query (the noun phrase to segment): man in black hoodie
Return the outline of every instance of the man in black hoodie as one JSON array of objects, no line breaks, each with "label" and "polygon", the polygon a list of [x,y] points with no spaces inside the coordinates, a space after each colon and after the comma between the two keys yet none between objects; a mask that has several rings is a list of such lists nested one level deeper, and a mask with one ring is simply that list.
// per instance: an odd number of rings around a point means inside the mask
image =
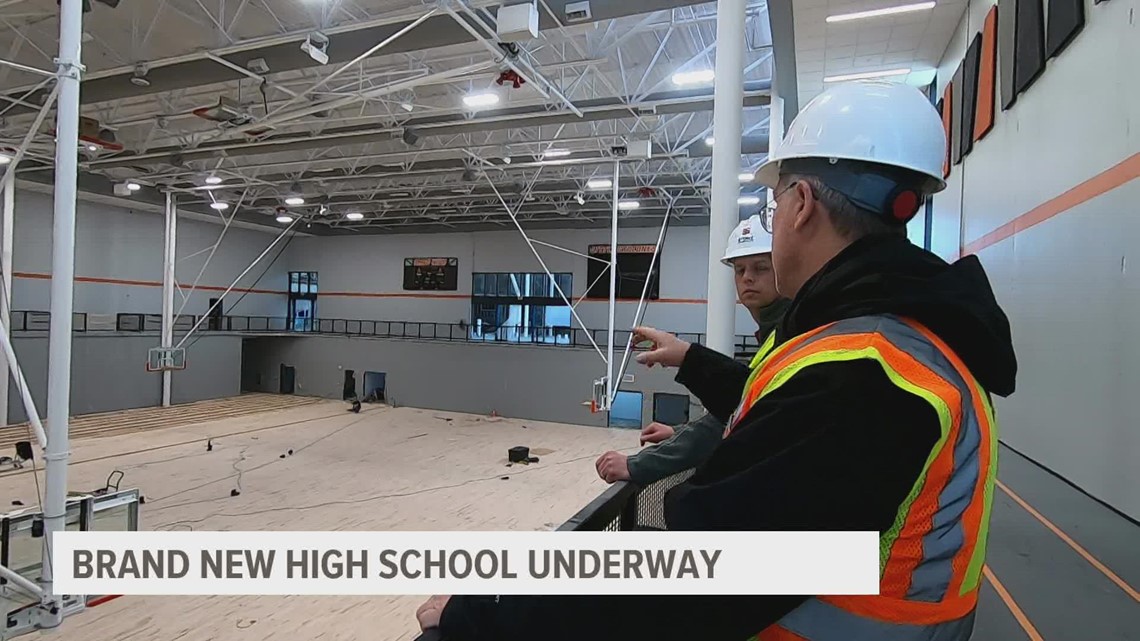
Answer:
[{"label": "man in black hoodie", "polygon": [[731,430],[706,463],[667,496],[665,517],[670,530],[880,531],[880,594],[862,597],[796,596],[716,597],[461,597],[431,600],[419,613],[422,627],[438,625],[445,641],[511,641],[538,637],[543,639],[741,641],[757,635],[760,641],[916,640],[965,641],[972,631],[996,465],[998,433],[988,394],[1012,394],[1016,368],[1009,326],[977,258],[969,256],[951,265],[907,242],[904,229],[924,197],[940,189],[945,140],[938,115],[920,93],[910,87],[872,83],[835,86],[807,105],[760,173],[761,182],[774,189],[776,210],[767,223],[774,233],[774,260],[778,288],[793,301],[777,330],[778,347],[754,370],[705,348],[647,328],[640,331],[657,345],[638,357],[643,363],[679,367],[678,377]]}]

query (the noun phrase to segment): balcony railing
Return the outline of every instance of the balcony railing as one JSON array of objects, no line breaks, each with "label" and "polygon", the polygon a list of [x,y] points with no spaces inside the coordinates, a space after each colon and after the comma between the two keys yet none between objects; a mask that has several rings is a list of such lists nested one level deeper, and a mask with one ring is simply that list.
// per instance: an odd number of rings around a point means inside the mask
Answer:
[{"label": "balcony railing", "polygon": [[[556,531],[577,531],[584,532],[645,530],[662,531],[667,529],[664,514],[664,499],[668,491],[688,479],[694,470],[687,470],[655,482],[644,488],[639,487],[627,481],[620,481],[612,485],[559,527]],[[436,628],[419,635],[415,641],[448,641]]]},{"label": "balcony railing", "polygon": [[[321,318],[305,319],[274,316],[247,316],[225,315],[208,317],[199,325],[199,331],[253,334],[314,334],[501,344],[516,344],[579,348],[606,345],[608,337],[607,329],[583,329],[571,327],[533,327],[522,325],[506,325],[495,327],[465,323],[443,323],[424,321],[401,321]],[[104,332],[161,332],[161,315],[136,313],[100,314],[74,313],[73,332],[88,334]],[[41,311],[12,311],[11,316],[11,332],[47,332],[50,325],[50,313]],[[736,356],[743,358],[755,352],[759,346],[755,336],[737,335],[735,342]],[[174,326],[175,334],[185,333],[195,326],[202,317],[193,315],[180,315],[175,318]],[[630,330],[617,330],[615,334],[615,348],[623,349],[630,339]],[[704,333],[682,333],[676,335],[689,343],[704,344]]]}]

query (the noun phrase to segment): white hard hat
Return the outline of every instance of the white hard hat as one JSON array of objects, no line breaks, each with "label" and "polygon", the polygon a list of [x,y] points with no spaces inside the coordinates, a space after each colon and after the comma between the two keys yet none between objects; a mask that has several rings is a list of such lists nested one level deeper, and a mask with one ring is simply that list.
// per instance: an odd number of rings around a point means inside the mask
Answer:
[{"label": "white hard hat", "polygon": [[722,263],[731,266],[732,260],[740,257],[768,253],[772,252],[772,237],[761,225],[760,215],[753,215],[748,219],[740,222],[730,235]]},{"label": "white hard hat", "polygon": [[879,81],[836,84],[812,99],[794,119],[783,140],[772,152],[756,174],[758,182],[773,189],[779,178],[781,162],[786,160],[818,158],[861,161],[911,170],[931,179],[926,194],[944,190],[943,169],[946,146],[946,138],[941,118],[932,104],[918,89],[904,84]]}]

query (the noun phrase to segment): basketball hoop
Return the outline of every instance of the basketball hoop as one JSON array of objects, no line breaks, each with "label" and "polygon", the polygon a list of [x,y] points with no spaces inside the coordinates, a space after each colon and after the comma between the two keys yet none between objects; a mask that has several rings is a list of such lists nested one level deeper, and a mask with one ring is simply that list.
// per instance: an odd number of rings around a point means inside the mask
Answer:
[{"label": "basketball hoop", "polygon": [[148,359],[146,365],[146,371],[150,372],[171,371],[182,370],[186,368],[185,348],[170,348],[157,347],[148,349]]},{"label": "basketball hoop", "polygon": [[594,381],[592,388],[592,397],[590,401],[591,412],[595,413],[609,410],[609,404],[607,396],[607,392],[606,377]]}]

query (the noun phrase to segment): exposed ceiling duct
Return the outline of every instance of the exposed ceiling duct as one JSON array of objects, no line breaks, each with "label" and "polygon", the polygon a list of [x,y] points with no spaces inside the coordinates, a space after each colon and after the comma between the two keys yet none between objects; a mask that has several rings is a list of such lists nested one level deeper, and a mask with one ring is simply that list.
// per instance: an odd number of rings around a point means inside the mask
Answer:
[{"label": "exposed ceiling duct", "polygon": [[[83,166],[94,169],[181,163],[225,156],[229,158],[270,153],[294,152],[336,145],[340,146],[365,144],[392,139],[400,135],[409,146],[427,136],[445,136],[526,127],[600,121],[635,117],[638,108],[623,104],[617,97],[578,102],[583,112],[582,119],[570,113],[553,113],[533,107],[523,107],[485,112],[477,121],[458,115],[410,120],[397,128],[382,127],[363,130],[357,126],[327,128],[319,134],[284,134],[255,142],[227,142],[207,143],[192,151],[172,146],[143,154],[125,154],[102,160],[89,161]],[[712,107],[712,90],[656,93],[647,97],[643,104],[661,103],[654,106],[652,113],[659,115],[710,111]],[[770,104],[769,83],[757,82],[747,85],[742,108],[753,108]],[[410,143],[408,132],[414,132]]]},{"label": "exposed ceiling duct", "polygon": [[[176,62],[151,61],[144,79],[150,84],[144,86],[130,82],[135,75],[135,67],[110,74],[99,74],[82,82],[81,104],[101,103],[201,86],[246,79],[247,75],[233,69],[248,69],[251,61],[260,60],[273,74],[313,67],[317,63],[297,45],[308,38],[308,31],[293,34],[262,39],[268,44],[250,43],[178,57]],[[329,65],[350,61],[416,20],[419,16],[407,14],[388,23],[383,18],[364,23],[369,26],[323,30],[332,39],[327,53]],[[472,41],[470,34],[447,14],[441,14],[428,19],[415,30],[414,36],[396,39],[384,49],[386,55],[441,48]],[[690,0],[640,0],[634,3],[623,0],[590,0],[591,20],[595,22],[699,4]],[[561,20],[565,20],[567,0],[544,0],[546,4]],[[549,13],[542,10],[538,27],[543,31],[559,27]],[[38,104],[42,91],[23,98],[26,103]],[[9,114],[14,115],[31,111],[27,106],[15,105]],[[220,65],[209,57],[216,54],[230,65]],[[492,14],[498,10],[494,7],[487,7]]]}]

